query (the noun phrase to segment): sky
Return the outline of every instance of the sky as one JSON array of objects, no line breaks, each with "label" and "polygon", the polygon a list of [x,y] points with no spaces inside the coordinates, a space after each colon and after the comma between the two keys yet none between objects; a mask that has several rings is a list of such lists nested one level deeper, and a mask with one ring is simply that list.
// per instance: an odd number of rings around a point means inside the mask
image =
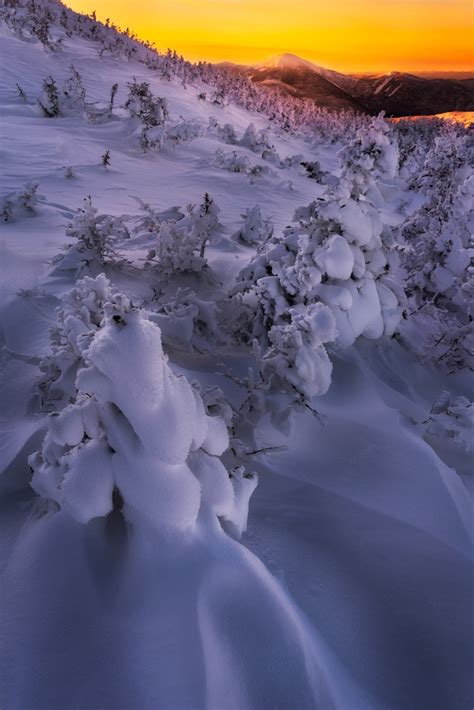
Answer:
[{"label": "sky", "polygon": [[474,3],[470,0],[134,0],[66,0],[67,5],[77,11],[90,13],[95,10],[99,19],[109,18],[120,27],[133,29],[140,37],[154,41],[159,49],[172,48],[190,60],[227,61],[242,63],[256,63],[276,54],[290,52],[323,66],[345,72],[428,71],[474,71]]}]

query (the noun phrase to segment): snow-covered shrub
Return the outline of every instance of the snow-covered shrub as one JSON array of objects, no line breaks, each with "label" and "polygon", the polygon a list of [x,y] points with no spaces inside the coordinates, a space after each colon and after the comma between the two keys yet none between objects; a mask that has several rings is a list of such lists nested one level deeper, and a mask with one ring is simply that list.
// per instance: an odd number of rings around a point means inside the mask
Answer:
[{"label": "snow-covered shrub", "polygon": [[118,90],[118,83],[114,83],[111,88],[109,100],[105,107],[98,106],[94,104],[86,104],[85,108],[88,120],[92,123],[96,123],[98,124],[110,121],[113,117],[113,111],[116,97]]},{"label": "snow-covered shrub", "polygon": [[217,133],[219,140],[224,143],[232,145],[238,142],[236,133],[234,128],[232,124],[228,123],[222,125],[217,124]]},{"label": "snow-covered shrub", "polygon": [[109,281],[103,273],[93,278],[87,276],[77,281],[73,289],[62,297],[62,304],[56,311],[56,320],[50,331],[51,352],[40,361],[42,375],[39,387],[41,407],[45,409],[58,409],[74,401],[76,394],[75,380],[78,368],[84,365],[84,353],[96,331],[103,325],[106,311],[110,313],[121,314],[130,310],[130,304],[127,298],[112,288]]},{"label": "snow-covered shrub", "polygon": [[425,422],[427,434],[441,437],[450,440],[469,454],[474,454],[474,403],[469,401],[465,396],[459,396],[452,399],[448,391],[444,391],[440,397],[434,402],[429,419]]},{"label": "snow-covered shrub", "polygon": [[121,239],[128,237],[128,231],[120,218],[98,213],[97,208],[93,207],[90,196],[84,200],[83,207],[78,210],[66,229],[66,235],[76,241],[66,248],[66,252],[55,260],[57,269],[61,271],[73,271],[78,275],[85,270],[91,273],[97,273],[103,270],[104,266],[109,263],[118,263],[120,260],[113,245],[114,238]]},{"label": "snow-covered shrub", "polygon": [[245,155],[236,153],[238,151],[233,151],[229,153],[225,153],[223,149],[218,148],[215,153],[213,164],[220,169],[235,173],[241,173],[248,174],[250,167],[250,163],[249,158]]},{"label": "snow-covered shrub", "polygon": [[431,117],[426,120],[418,120],[415,122],[409,119],[397,121],[394,127],[399,148],[399,166],[400,176],[410,185],[417,180],[425,163],[426,155],[434,138],[435,132],[439,132],[440,122],[436,121]]},{"label": "snow-covered shrub", "polygon": [[178,343],[189,348],[194,348],[200,351],[207,351],[214,347],[216,343],[223,342],[225,339],[219,325],[216,302],[206,301],[198,297],[195,292],[187,288],[179,288],[173,298],[160,306],[160,310],[150,315],[150,319],[159,326],[162,334],[163,342],[172,344]]},{"label": "snow-covered shrub", "polygon": [[158,97],[154,97],[147,82],[138,83],[135,77],[133,81],[127,84],[129,91],[127,99],[124,106],[129,113],[131,117],[136,119],[146,128],[163,125],[169,116],[166,99]]},{"label": "snow-covered shrub", "polygon": [[458,133],[457,127],[449,125],[440,127],[428,145],[422,144],[425,150],[422,162],[412,176],[410,187],[414,190],[420,190],[430,198],[440,194],[449,192],[461,180],[467,177],[469,171],[469,163],[472,159],[472,139],[467,132]]},{"label": "snow-covered shrub", "polygon": [[275,174],[269,166],[259,164],[255,164],[257,165],[252,166],[248,172],[248,178],[251,184],[254,184],[255,181],[265,176],[269,176]]},{"label": "snow-covered shrub", "polygon": [[298,155],[289,156],[285,158],[281,161],[281,168],[290,168],[297,167],[301,166],[302,162],[303,162],[304,158],[302,154],[296,154]]},{"label": "snow-covered shrub", "polygon": [[225,93],[222,89],[216,89],[213,93],[210,99],[211,103],[216,106],[223,107],[228,104],[228,100]]},{"label": "snow-covered shrub", "polygon": [[105,170],[111,163],[110,150],[106,149],[104,153],[101,156],[101,164],[104,168]]},{"label": "snow-covered shrub", "polygon": [[272,237],[273,231],[273,226],[270,219],[262,217],[260,206],[257,204],[251,208],[247,209],[245,214],[242,215],[244,222],[240,228],[232,237],[232,238],[250,245],[256,245],[261,247]]},{"label": "snow-covered shrub", "polygon": [[312,303],[307,307],[300,305],[289,309],[288,314],[291,321],[272,326],[268,333],[270,345],[260,360],[259,369],[265,376],[268,372],[268,379],[277,378],[292,387],[305,398],[310,399],[315,396],[324,394],[330,386],[332,366],[324,345],[336,340],[336,328],[334,316],[329,308],[321,303]]},{"label": "snow-covered shrub", "polygon": [[[401,314],[400,302],[404,296],[390,273],[398,266],[398,256],[391,251],[389,239],[383,238],[383,226],[376,212],[359,213],[348,199],[342,205],[330,195],[294,212],[296,225],[286,229],[282,238],[272,245],[265,254],[256,256],[242,272],[234,291],[239,292],[242,304],[248,311],[251,338],[257,335],[260,327],[266,332],[297,303],[322,302],[330,307],[336,320],[338,345],[349,346],[360,334],[373,339],[393,333]],[[252,304],[258,308],[256,314]]]},{"label": "snow-covered shrub", "polygon": [[232,532],[237,538],[245,528],[249,496],[255,487],[256,478],[245,479],[242,473],[230,477],[220,459],[229,442],[225,422],[218,416],[207,416],[198,393],[183,376],[175,377],[162,350],[160,329],[137,310],[131,309],[120,313],[108,312],[102,327],[95,332],[83,354],[85,366],[79,369],[76,380],[77,394],[75,402],[49,417],[47,432],[40,450],[30,456],[29,463],[33,471],[31,485],[39,495],[52,500],[78,522],[85,524],[94,518],[108,515],[116,504],[130,524],[152,526],[166,531],[193,528],[199,515],[219,517],[233,527]]},{"label": "snow-covered shrub", "polygon": [[45,117],[50,118],[58,117],[60,113],[59,95],[56,83],[53,77],[49,75],[43,82],[43,86],[41,94],[38,100],[39,105]]},{"label": "snow-covered shrub", "polygon": [[131,230],[135,235],[143,235],[143,233],[156,234],[159,230],[161,222],[172,221],[179,222],[186,216],[179,206],[173,206],[164,210],[160,210],[136,196],[132,196],[139,206],[140,214],[134,218]]},{"label": "snow-covered shrub", "polygon": [[26,184],[20,189],[2,196],[0,199],[0,211],[3,221],[10,222],[15,220],[24,216],[31,216],[35,214],[35,209],[37,202],[37,194],[38,183],[32,182]]},{"label": "snow-covered shrub", "polygon": [[61,43],[61,39],[55,40],[52,34],[55,17],[51,4],[39,2],[32,0],[25,2],[20,2],[17,0],[6,0],[0,7],[2,18],[13,31],[23,37],[32,37],[39,41],[45,49],[53,51],[59,48]]},{"label": "snow-covered shrub", "polygon": [[[358,182],[358,198],[351,197],[350,182],[346,179],[345,184],[309,205],[295,210],[294,224],[286,229],[282,237],[272,239],[264,253],[257,254],[242,271],[230,292],[235,309],[233,319],[235,337],[245,342],[257,339],[261,352],[261,373],[268,378],[270,366],[281,376],[286,371],[286,379],[307,399],[315,394],[324,392],[330,381],[330,368],[325,346],[333,341],[337,346],[348,347],[360,336],[372,339],[393,335],[401,316],[404,293],[395,276],[398,266],[398,255],[394,249],[395,241],[391,231],[384,227],[378,212],[370,203],[364,193],[364,183]],[[302,369],[295,365],[299,350],[301,354]],[[307,358],[312,349],[316,349],[313,362]],[[323,321],[327,324],[318,336],[317,330]]]},{"label": "snow-covered shrub", "polygon": [[257,131],[254,123],[250,123],[246,129],[238,145],[240,145],[247,148],[256,153],[261,153],[265,150],[270,151],[272,147],[268,139],[268,130],[262,129]]},{"label": "snow-covered shrub", "polygon": [[472,236],[474,232],[474,180],[471,175],[464,179],[464,161],[460,157],[450,163],[450,170],[446,166],[437,183],[428,179],[431,171],[429,164],[424,171],[426,191],[426,198],[420,209],[412,215],[402,228],[404,240],[403,262],[406,273],[410,317],[402,329],[403,338],[424,359],[429,359],[444,365],[451,371],[466,367],[474,369],[474,244]]},{"label": "snow-covered shrub", "polygon": [[219,217],[220,210],[212,197],[206,192],[204,195],[202,203],[197,207],[193,204],[188,205],[188,216],[186,220],[190,225],[192,231],[200,245],[200,257],[204,258],[207,245],[210,241],[213,235],[220,226]]},{"label": "snow-covered shrub", "polygon": [[261,155],[262,159],[270,163],[279,168],[282,166],[281,159],[279,155],[274,146],[269,147],[271,148],[266,148],[263,150]]},{"label": "snow-covered shrub", "polygon": [[301,161],[300,164],[304,170],[306,175],[309,179],[313,179],[318,182],[322,182],[323,178],[327,173],[321,169],[320,163],[317,161]]},{"label": "snow-covered shrub", "polygon": [[136,221],[133,231],[139,234],[145,232],[156,233],[162,220],[160,218],[159,211],[148,203],[143,201],[140,197],[132,196],[134,200],[138,203],[140,211],[140,215]]},{"label": "snow-covered shrub", "polygon": [[378,117],[371,119],[370,124],[359,129],[354,138],[341,150],[339,155],[342,166],[341,185],[349,188],[352,197],[356,199],[365,196],[376,206],[380,205],[383,201],[377,181],[381,179],[391,180],[396,177],[398,171],[399,159],[398,147],[388,124],[381,113]]},{"label": "snow-covered shrub", "polygon": [[148,255],[148,260],[157,260],[162,275],[170,275],[176,272],[200,272],[207,264],[205,253],[207,245],[215,231],[220,226],[218,219],[219,209],[209,194],[205,193],[203,201],[199,206],[193,204],[187,205],[187,215],[177,223],[174,219],[161,222],[156,230],[156,247],[152,248]]},{"label": "snow-covered shrub", "polygon": [[193,381],[192,385],[197,389],[202,399],[206,413],[210,416],[219,416],[225,423],[229,431],[231,431],[234,417],[234,410],[226,398],[221,388],[215,385],[210,385],[203,388],[197,381]]},{"label": "snow-covered shrub", "polygon": [[[163,132],[160,147],[177,147],[180,143],[193,140],[201,136],[203,132],[202,125],[196,120],[181,120],[183,121],[167,126]],[[149,132],[149,136],[153,141],[153,132]]]},{"label": "snow-covered shrub", "polygon": [[157,129],[163,126],[169,117],[168,109],[166,99],[159,97],[154,97],[147,82],[138,83],[135,77],[132,82],[128,83],[129,94],[124,106],[129,113],[134,130],[140,132],[140,144],[143,150],[147,150],[154,147],[161,145],[162,137],[162,131]]},{"label": "snow-covered shrub", "polygon": [[75,116],[81,113],[85,110],[86,102],[86,92],[82,82],[81,75],[71,63],[69,74],[62,85],[61,94],[59,98],[61,111],[62,114],[66,115],[70,114]]},{"label": "snow-covered shrub", "polygon": [[[265,431],[268,422],[276,430],[287,435],[290,431],[293,414],[303,408],[308,409],[320,419],[304,393],[304,382],[298,382],[298,388],[285,375],[284,367],[279,371],[273,367],[271,361],[263,362],[262,350],[256,340],[253,340],[253,350],[255,365],[249,368],[247,377],[237,378],[227,371],[227,376],[237,385],[244,396],[240,404],[234,411],[230,429],[231,450],[238,461],[265,451],[279,450],[278,446],[267,446],[262,443],[261,427],[263,423]],[[276,359],[278,349],[274,348],[273,355]],[[275,362],[278,369],[279,363]]]},{"label": "snow-covered shrub", "polygon": [[149,261],[157,260],[160,273],[165,276],[169,276],[176,272],[201,272],[208,262],[201,254],[201,241],[195,230],[187,224],[182,225],[173,221],[160,223],[156,236],[156,246],[149,251],[148,256]]}]

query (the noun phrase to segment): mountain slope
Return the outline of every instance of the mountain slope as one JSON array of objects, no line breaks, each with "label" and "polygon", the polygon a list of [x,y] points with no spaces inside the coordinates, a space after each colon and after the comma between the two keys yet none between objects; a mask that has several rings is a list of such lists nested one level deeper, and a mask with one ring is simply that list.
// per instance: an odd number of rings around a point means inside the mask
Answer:
[{"label": "mountain slope", "polygon": [[283,85],[290,86],[297,97],[310,99],[315,102],[318,106],[336,111],[344,110],[363,111],[363,105],[355,98],[335,84],[332,76],[300,65],[294,67],[285,65],[279,65],[272,67],[258,67],[254,70],[248,70],[248,75],[254,82],[264,85],[268,85],[272,82],[279,82]]},{"label": "mountain slope", "polygon": [[241,65],[238,70],[247,75],[255,82],[281,89],[301,98],[308,98],[315,101],[319,106],[337,110],[348,109],[360,111],[375,115],[384,110],[388,116],[430,115],[455,111],[472,111],[474,107],[474,90],[471,79],[453,79],[423,78],[408,73],[394,72],[384,75],[345,75],[316,65],[293,54],[282,54],[270,58],[266,61],[249,68]]},{"label": "mountain slope", "polygon": [[474,107],[474,90],[468,81],[463,81],[448,79],[424,79],[410,74],[395,72],[383,77],[371,76],[359,78],[352,88],[352,95],[358,100],[362,102],[371,113],[377,113],[382,110],[389,116],[429,115],[454,111],[472,111]]},{"label": "mountain slope", "polygon": [[[204,497],[205,479],[183,487],[181,497],[198,501],[198,520],[188,528],[162,526],[180,510],[169,494],[177,461],[163,461],[158,448],[188,435],[193,399],[179,415],[170,405],[156,426],[163,386],[151,387],[144,374],[164,375],[172,406],[194,381],[196,404],[210,385],[207,405],[217,420],[247,400],[244,378],[255,363],[251,348],[223,338],[215,321],[234,322],[213,308],[227,303],[237,274],[264,253],[263,237],[252,243],[238,238],[247,209],[258,204],[279,240],[297,209],[322,201],[341,174],[340,154],[366,117],[340,123],[323,114],[324,131],[287,130],[267,115],[238,105],[200,74],[184,76],[167,57],[140,56],[144,46],[128,41],[117,51],[119,36],[110,28],[108,49],[79,31],[90,24],[96,37],[102,30],[93,21],[67,13],[67,27],[53,22],[52,38],[64,37],[54,52],[28,33],[0,28],[0,94],[2,135],[6,137],[0,179],[5,221],[0,224],[2,279],[0,314],[2,349],[1,403],[0,554],[2,624],[0,693],[2,707],[23,710],[126,710],[164,707],[170,710],[396,710],[471,706],[473,648],[467,621],[472,595],[469,499],[465,483],[471,458],[462,449],[434,451],[423,429],[435,399],[444,389],[473,396],[470,380],[461,372],[450,376],[418,360],[392,337],[331,352],[333,383],[327,394],[293,413],[293,427],[283,433],[272,427],[269,415],[246,435],[257,439],[256,450],[240,453],[246,475],[258,473],[261,480],[250,503],[249,525],[240,542],[232,538]],[[131,392],[135,415],[114,419],[118,405],[107,399],[100,416],[117,424],[116,445],[104,447],[110,459],[130,437],[131,459],[120,469],[151,510],[148,521],[115,489],[113,511],[83,524],[55,502],[70,482],[64,462],[97,443],[90,420],[77,445],[76,421],[62,432],[68,440],[53,501],[35,495],[27,457],[40,448],[46,430],[55,433],[48,453],[54,460],[62,431],[39,403],[52,345],[72,355],[58,333],[58,307],[74,309],[78,299],[67,295],[84,272],[58,268],[76,243],[70,223],[79,231],[89,195],[112,244],[111,261],[101,265],[113,286],[131,300],[118,299],[125,312],[109,311],[107,330],[98,328],[92,291],[79,306],[86,323],[71,318],[74,351],[94,340],[79,384],[68,370],[67,382],[86,404],[99,393],[105,398]],[[156,256],[161,225],[178,220],[170,257],[176,256],[180,225],[198,210],[207,191],[219,208],[218,224],[206,249],[207,268],[200,272],[162,274]],[[168,139],[150,149],[143,140],[142,124],[127,106],[134,78],[167,104],[168,118],[148,131],[148,140]],[[384,224],[396,226],[423,200],[398,179],[376,178],[376,189],[384,192]],[[51,75],[59,88],[75,86],[77,103],[70,105],[61,93],[62,115],[48,117],[38,100],[48,107],[42,84]],[[119,352],[123,364],[113,376],[118,344],[139,313],[148,313],[148,340],[131,339]],[[229,476],[207,482],[211,498],[244,477],[229,466]],[[334,103],[347,101],[323,76],[313,90]],[[38,182],[37,202],[28,210],[23,185]],[[156,446],[144,475],[139,466],[146,440]],[[93,489],[104,470],[88,468],[79,472]],[[301,164],[318,160],[322,176],[315,180]],[[80,76],[86,98],[71,81],[71,63]],[[130,436],[130,420],[142,417],[140,435]],[[156,323],[161,323],[166,358],[157,344]],[[113,109],[108,110],[113,85],[119,84]],[[268,395],[261,387],[250,411]],[[216,471],[217,452],[208,453]],[[117,341],[104,337],[116,328]]]}]

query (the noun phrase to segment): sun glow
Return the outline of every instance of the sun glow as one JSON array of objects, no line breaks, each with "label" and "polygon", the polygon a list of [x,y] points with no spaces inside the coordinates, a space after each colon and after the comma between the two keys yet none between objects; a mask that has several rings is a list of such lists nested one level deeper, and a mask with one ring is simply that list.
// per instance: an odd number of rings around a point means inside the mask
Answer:
[{"label": "sun glow", "polygon": [[414,71],[474,71],[473,5],[470,0],[334,0],[330,3],[325,0],[229,0],[141,0],[134,3],[123,0],[68,0],[67,4],[74,10],[89,13],[95,10],[99,19],[110,18],[115,24],[132,29],[141,37],[154,41],[159,49],[173,48],[190,60],[229,61],[247,63],[260,61],[275,53],[292,52],[324,66],[347,72],[381,72],[393,70]]}]

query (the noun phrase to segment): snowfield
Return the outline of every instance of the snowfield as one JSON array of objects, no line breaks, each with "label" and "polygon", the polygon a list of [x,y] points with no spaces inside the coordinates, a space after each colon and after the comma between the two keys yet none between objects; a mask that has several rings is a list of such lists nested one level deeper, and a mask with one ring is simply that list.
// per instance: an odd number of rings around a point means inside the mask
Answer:
[{"label": "snowfield", "polygon": [[474,450],[474,292],[473,139],[467,126],[440,121],[387,123],[384,118],[324,113],[308,103],[269,93],[208,65],[191,65],[172,53],[161,55],[117,30],[76,14],[56,2],[11,0],[1,7],[1,300],[1,616],[0,704],[3,710],[469,710],[474,705],[472,602],[474,597],[472,489]]}]

